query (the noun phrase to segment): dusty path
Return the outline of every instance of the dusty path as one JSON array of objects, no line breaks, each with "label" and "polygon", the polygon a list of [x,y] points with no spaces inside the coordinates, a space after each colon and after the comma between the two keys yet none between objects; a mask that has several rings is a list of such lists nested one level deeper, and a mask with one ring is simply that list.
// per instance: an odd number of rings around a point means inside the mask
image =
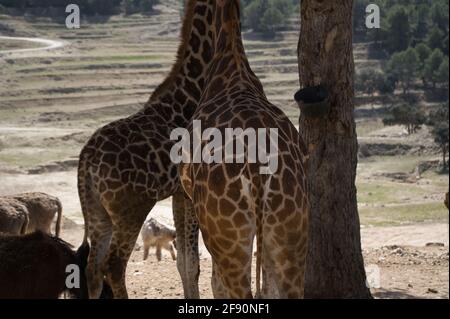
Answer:
[{"label": "dusty path", "polygon": [[[361,229],[362,248],[366,250],[377,249],[387,246],[400,246],[423,247],[431,243],[444,245],[448,251],[449,241],[449,224],[438,223],[428,224],[423,223],[419,224],[401,226],[365,228]],[[149,216],[154,217],[161,221],[165,224],[173,227],[172,212],[170,206],[170,200],[165,200],[156,205]],[[63,237],[74,245],[78,245],[81,242],[83,233],[82,227],[79,223],[77,226],[71,223],[71,227],[63,232]],[[209,259],[211,258],[200,237],[200,250],[203,257]],[[138,245],[141,245],[141,240],[138,238]]]},{"label": "dusty path", "polygon": [[0,51],[0,55],[5,54],[20,53],[29,52],[44,51],[51,50],[63,47],[66,43],[62,41],[59,41],[41,38],[14,37],[12,37],[0,36],[0,40],[24,41],[32,42],[34,43],[41,44],[44,46],[33,48],[17,49]]},{"label": "dusty path", "polygon": [[419,247],[424,246],[429,243],[441,243],[449,247],[449,224],[436,224],[418,224],[402,226],[380,227],[362,228],[361,232],[362,246],[364,248],[376,248],[393,245],[406,246],[415,246]]}]

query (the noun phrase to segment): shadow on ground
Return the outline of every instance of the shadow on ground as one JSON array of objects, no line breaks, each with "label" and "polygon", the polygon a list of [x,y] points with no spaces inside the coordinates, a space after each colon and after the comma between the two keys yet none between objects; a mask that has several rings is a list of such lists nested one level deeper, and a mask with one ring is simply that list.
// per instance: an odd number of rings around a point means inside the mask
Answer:
[{"label": "shadow on ground", "polygon": [[418,299],[418,297],[407,293],[407,290],[401,289],[390,290],[382,289],[378,289],[377,291],[372,293],[372,296],[377,299]]}]

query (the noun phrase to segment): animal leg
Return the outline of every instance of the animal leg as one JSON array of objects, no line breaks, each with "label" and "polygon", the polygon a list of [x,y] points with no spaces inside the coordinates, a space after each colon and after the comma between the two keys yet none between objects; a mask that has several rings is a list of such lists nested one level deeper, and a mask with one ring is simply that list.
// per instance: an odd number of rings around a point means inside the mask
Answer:
[{"label": "animal leg", "polygon": [[171,242],[168,242],[163,245],[163,248],[170,252],[171,256],[173,260],[176,260],[176,256],[174,251],[173,246]]},{"label": "animal leg", "polygon": [[[212,257],[213,263],[213,282],[212,280],[214,295],[216,296],[235,299],[252,299],[251,274],[252,249],[254,232],[250,231],[246,239],[241,239],[238,241],[229,240],[231,229],[224,229],[217,227],[212,231],[208,231],[208,225],[200,223],[200,227],[205,240],[205,244]],[[204,219],[199,218],[200,222]]]},{"label": "animal leg", "polygon": [[217,272],[217,267],[213,260],[212,265],[212,271],[211,284],[214,298],[217,299],[228,299],[227,291],[223,285],[222,281]]},{"label": "animal leg", "polygon": [[[271,278],[269,282],[272,286],[276,286],[277,290],[273,288],[266,292],[271,295],[274,291],[278,290],[279,294],[271,297],[278,297],[284,299],[301,299],[304,295],[304,280],[306,264],[307,243],[304,229],[301,222],[287,218],[285,221],[280,223],[273,227],[269,226],[264,228],[263,239],[265,248],[264,250],[265,254],[264,259],[270,258],[271,263],[265,263],[266,269]],[[290,212],[290,216],[295,219],[296,212]],[[283,230],[279,229],[283,226]]]},{"label": "animal leg", "polygon": [[109,216],[103,206],[94,199],[90,197],[88,200],[84,199],[85,215],[85,221],[88,226],[86,231],[91,243],[90,251],[85,272],[89,294],[89,298],[94,299],[98,299],[102,293],[104,274],[104,262],[107,255],[112,233],[112,224]]},{"label": "animal leg", "polygon": [[200,272],[198,240],[199,231],[197,219],[194,212],[192,202],[182,191],[173,195],[173,208],[174,220],[176,231],[177,267],[182,280],[185,298],[190,299],[197,299],[200,297],[198,285],[198,280]]},{"label": "animal leg", "polygon": [[146,202],[144,203],[138,202],[131,207],[121,207],[114,210],[108,210],[113,222],[113,230],[109,252],[106,263],[106,277],[110,285],[113,292],[114,298],[120,299],[124,299],[128,298],[125,279],[127,263],[136,243],[141,227],[145,220],[147,214],[155,204],[155,202],[150,203]]},{"label": "animal leg", "polygon": [[112,226],[110,220],[105,220],[101,223],[98,219],[96,226],[101,226],[105,230],[92,231],[90,236],[91,246],[86,269],[86,276],[89,295],[89,299],[98,299],[100,296],[103,288],[104,272],[104,263],[109,247],[112,231]]},{"label": "animal leg", "polygon": [[173,246],[172,244],[169,244],[169,249],[168,249],[170,253],[173,260],[175,261],[176,259],[176,257]]},{"label": "animal leg", "polygon": [[262,295],[259,297],[266,299],[276,299],[280,298],[276,280],[276,276],[274,272],[274,267],[275,267],[273,262],[270,258],[270,254],[267,250],[263,253],[262,264],[262,292],[261,290]]},{"label": "animal leg", "polygon": [[161,261],[162,259],[161,244],[158,243],[156,246],[156,256],[158,261]]},{"label": "animal leg", "polygon": [[143,259],[144,261],[147,260],[149,252],[150,246],[144,242],[143,251]]}]

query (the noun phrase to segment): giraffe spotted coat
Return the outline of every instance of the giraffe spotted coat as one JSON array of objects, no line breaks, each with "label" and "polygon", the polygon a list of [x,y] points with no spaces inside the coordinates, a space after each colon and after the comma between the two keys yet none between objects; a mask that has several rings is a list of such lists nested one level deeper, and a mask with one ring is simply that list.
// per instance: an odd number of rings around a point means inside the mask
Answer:
[{"label": "giraffe spotted coat", "polygon": [[143,109],[135,114],[111,123],[99,129],[89,140],[81,151],[78,172],[78,190],[85,222],[85,241],[90,240],[91,246],[87,269],[87,278],[90,298],[96,298],[100,296],[104,276],[110,285],[116,298],[128,298],[125,281],[126,266],[142,225],[147,215],[158,201],[173,195],[174,216],[177,233],[178,267],[183,283],[185,298],[199,298],[198,283],[199,270],[198,243],[198,226],[190,202],[185,196],[180,185],[177,167],[170,159],[170,150],[174,142],[170,138],[171,131],[177,127],[186,127],[198,104],[204,85],[208,66],[213,54],[212,34],[210,30],[211,12],[212,1],[200,0],[188,0],[177,60],[166,80],[155,91]]},{"label": "giraffe spotted coat", "polygon": [[[205,244],[212,256],[213,268],[212,286],[215,298],[252,298],[251,271],[253,240],[257,238],[257,284],[256,295],[264,297],[303,298],[305,265],[307,249],[309,204],[306,196],[307,190],[304,166],[306,152],[297,130],[282,111],[267,100],[260,82],[250,68],[243,46],[240,31],[240,13],[238,0],[216,0],[213,17],[215,53],[209,69],[204,93],[192,120],[200,120],[203,128],[218,128],[224,137],[226,128],[239,128],[243,129],[278,128],[278,169],[271,175],[260,175],[260,164],[251,164],[246,156],[244,163],[185,163],[180,166],[180,170],[183,187],[192,199]],[[259,287],[261,266],[263,275],[263,292]],[[192,123],[188,128],[192,137],[194,133]],[[208,141],[202,141],[203,148]]]}]

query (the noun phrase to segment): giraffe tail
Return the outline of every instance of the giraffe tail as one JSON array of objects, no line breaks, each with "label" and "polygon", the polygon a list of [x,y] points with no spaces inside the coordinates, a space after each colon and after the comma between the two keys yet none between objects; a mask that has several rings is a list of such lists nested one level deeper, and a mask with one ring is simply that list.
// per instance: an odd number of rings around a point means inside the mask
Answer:
[{"label": "giraffe tail", "polygon": [[62,216],[62,204],[60,200],[58,199],[56,200],[57,210],[57,218],[55,228],[55,235],[56,237],[60,237],[60,233]]},{"label": "giraffe tail", "polygon": [[[263,183],[263,181],[260,175],[260,183],[263,188],[263,192],[262,196],[257,196],[255,201],[256,215],[256,227],[257,225],[256,236],[257,249],[256,256],[256,293],[255,297],[259,299],[263,297],[261,293],[261,282],[265,279],[264,274],[265,270],[262,266],[264,259],[264,253],[263,244],[264,240],[263,235],[263,225],[264,215],[268,210],[267,203],[270,191],[270,185],[273,175],[269,175],[267,179]],[[261,275],[263,275],[263,279],[261,279]]]},{"label": "giraffe tail", "polygon": [[263,192],[262,196],[257,196],[255,201],[256,215],[256,243],[257,247],[256,256],[256,298],[258,299],[262,298],[261,291],[261,281],[262,283],[261,275],[264,271],[262,265],[264,256],[263,253],[263,222],[267,199],[268,195],[271,176],[264,182],[259,175],[261,185],[259,186],[263,186]]},{"label": "giraffe tail", "polygon": [[88,245],[88,220],[86,214],[87,209],[86,206],[86,191],[87,161],[88,155],[85,151],[85,149],[83,149],[80,154],[79,158],[78,171],[78,191],[81,208],[84,220],[84,233],[82,245]]},{"label": "giraffe tail", "polygon": [[256,213],[256,224],[257,228],[256,235],[256,242],[257,246],[256,255],[256,293],[255,298],[260,299],[261,297],[261,283],[262,261],[262,244],[263,240],[262,236],[262,227],[263,211],[261,208],[261,201],[257,198]]}]

